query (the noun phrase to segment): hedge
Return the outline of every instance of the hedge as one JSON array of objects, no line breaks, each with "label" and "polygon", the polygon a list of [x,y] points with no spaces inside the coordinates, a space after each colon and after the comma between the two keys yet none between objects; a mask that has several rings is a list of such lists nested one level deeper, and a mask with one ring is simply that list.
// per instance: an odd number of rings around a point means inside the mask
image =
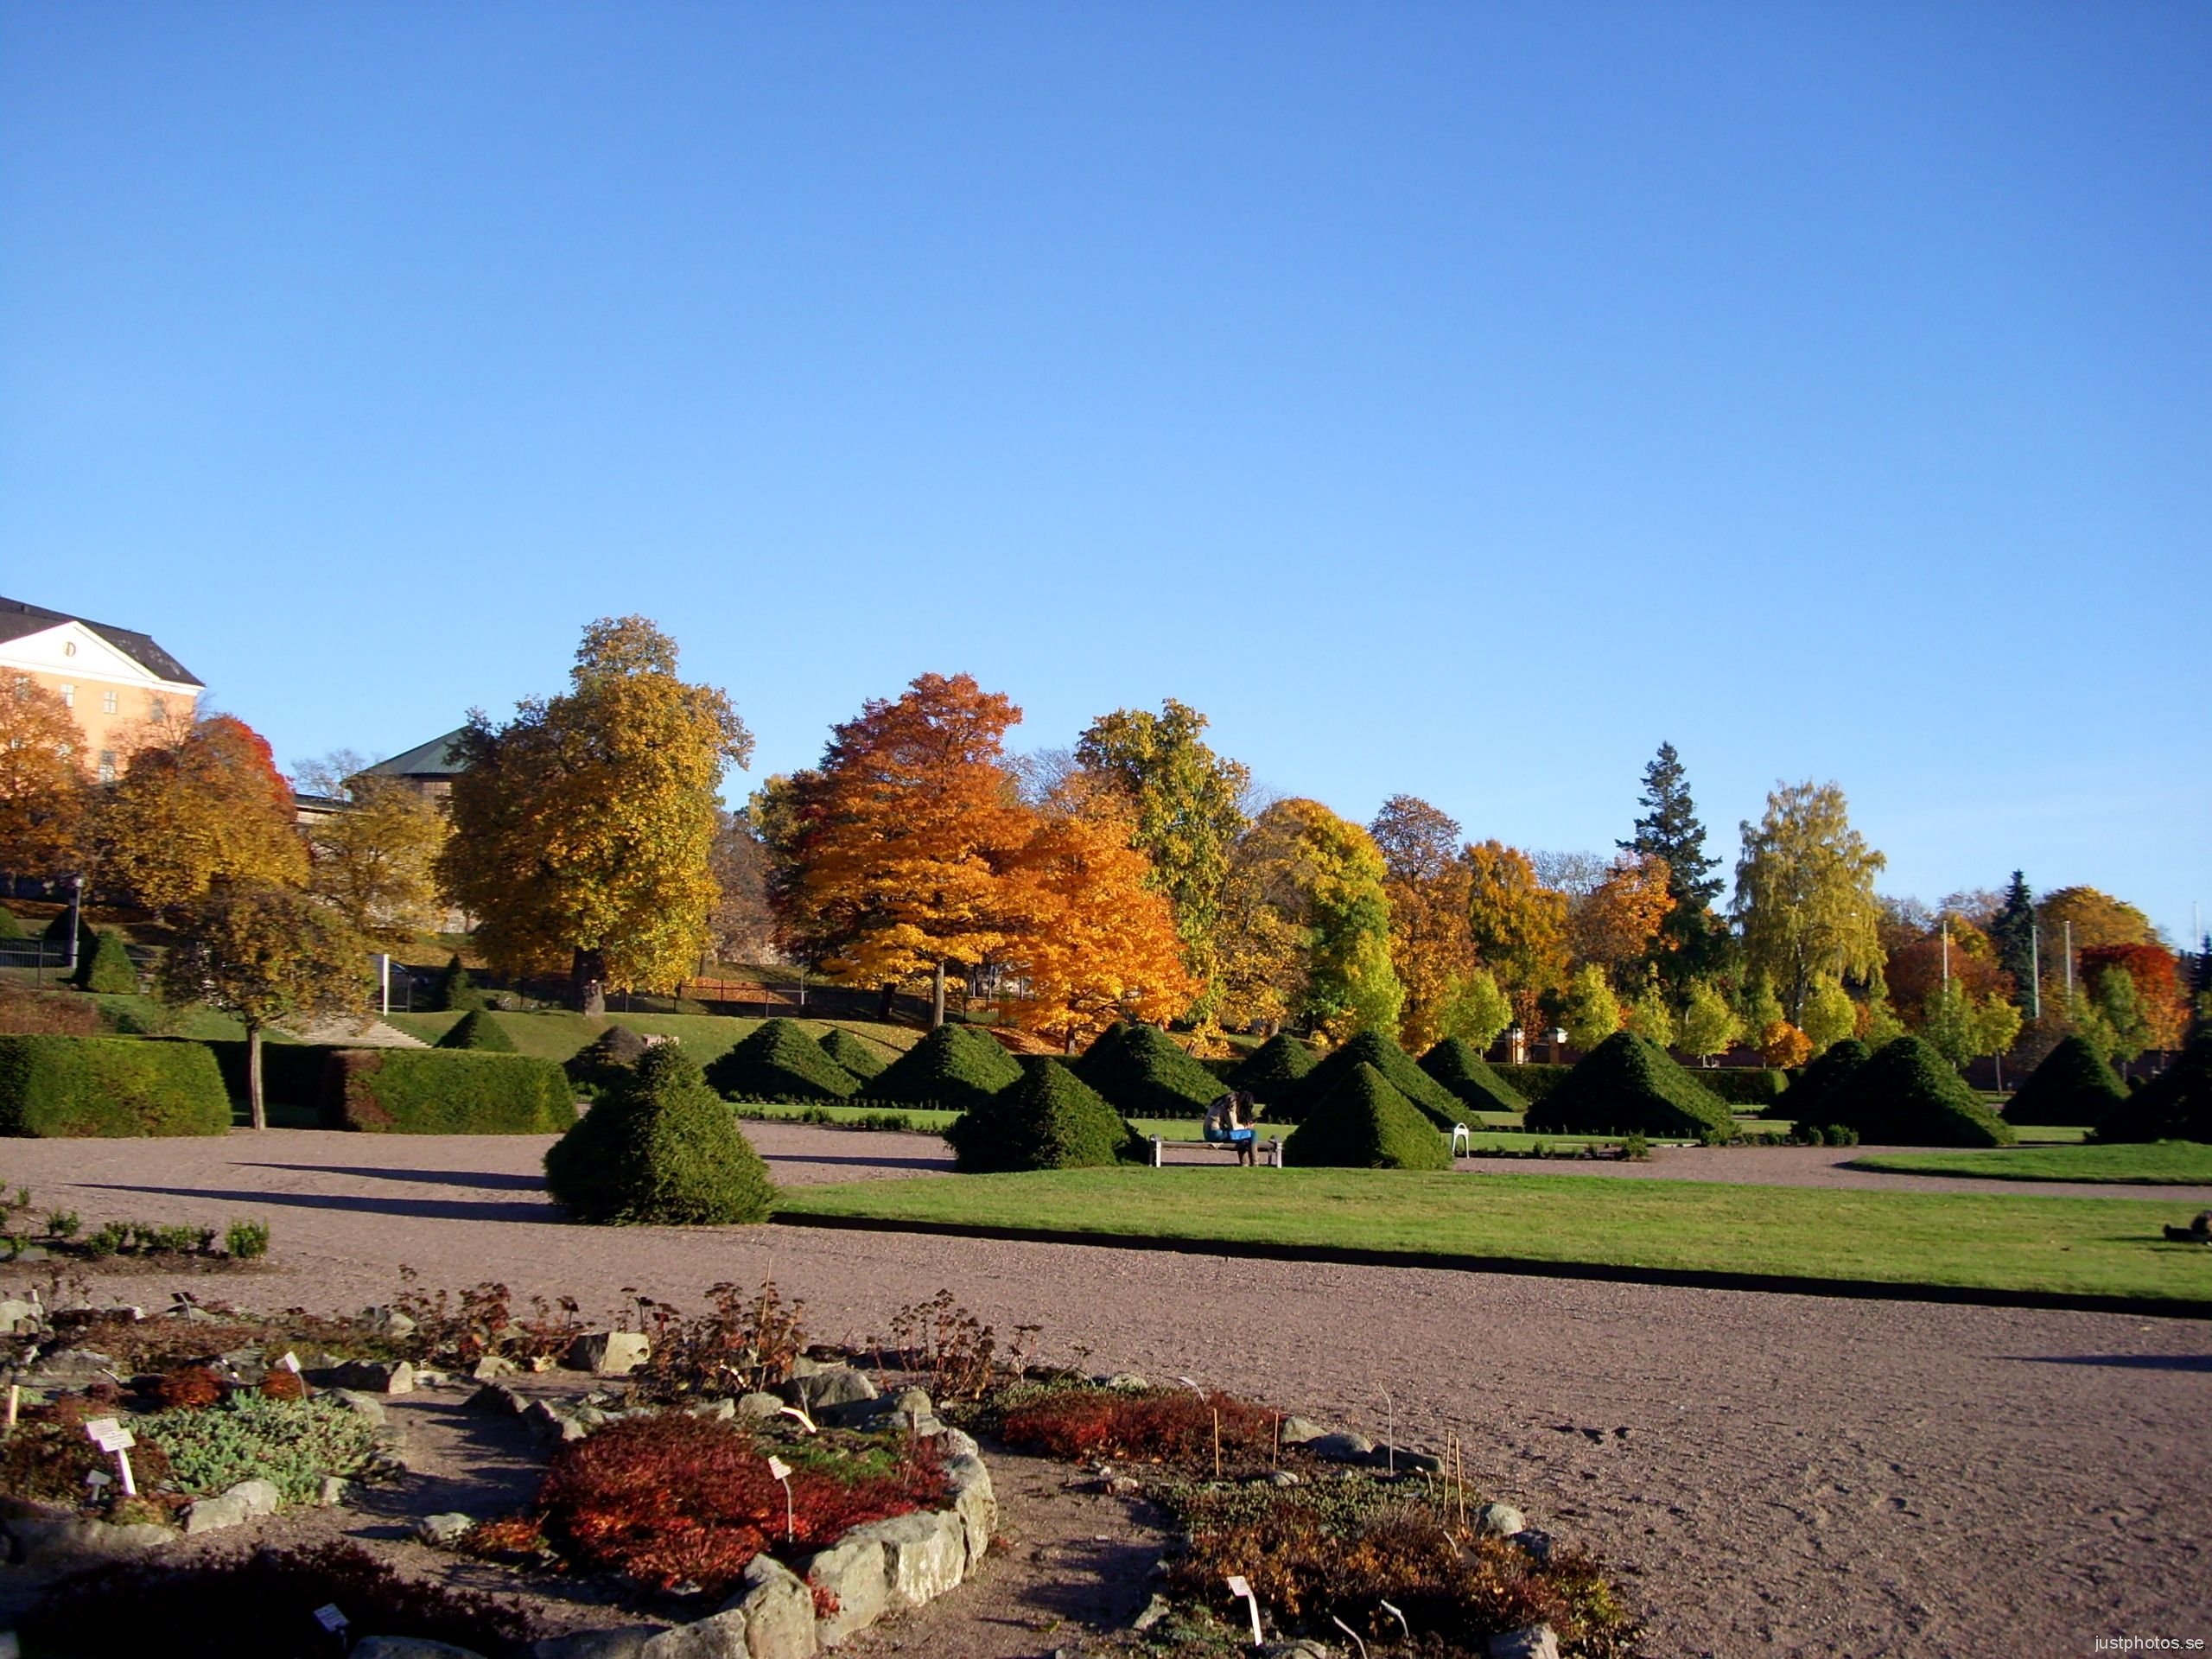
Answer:
[{"label": "hedge", "polygon": [[201,1046],[119,1038],[27,1035],[0,1038],[0,1135],[47,1137],[118,1137],[226,1134],[232,1123],[230,1103],[213,1057]]},{"label": "hedge", "polygon": [[1526,1121],[1529,1130],[1544,1133],[1613,1134],[1632,1132],[1679,1137],[1730,1139],[1737,1133],[1729,1106],[1706,1090],[1655,1043],[1625,1029],[1604,1039],[1573,1069],[1572,1075],[1532,1104]]},{"label": "hedge", "polygon": [[654,1045],[597,1105],[548,1150],[544,1160],[549,1192],[577,1221],[585,1223],[708,1224],[765,1222],[772,1206],[774,1188],[766,1165],[741,1132],[728,1106],[705,1082],[699,1067],[677,1043]]},{"label": "hedge", "polygon": [[1696,1084],[1739,1112],[1762,1111],[1781,1100],[1789,1085],[1789,1075],[1781,1069],[1763,1067],[1729,1067],[1719,1068],[1686,1067],[1682,1068]]},{"label": "hedge", "polygon": [[1074,1066],[1077,1077],[1128,1116],[1179,1117],[1198,1116],[1227,1090],[1224,1080],[1180,1047],[1163,1030],[1151,1025],[1116,1022],[1093,1042]]},{"label": "hedge", "polygon": [[1858,1038],[1847,1038],[1833,1044],[1799,1071],[1779,1100],[1762,1109],[1761,1116],[1771,1119],[1791,1119],[1825,1128],[1827,1121],[1818,1116],[1827,1096],[1872,1056],[1872,1049]]},{"label": "hedge", "polygon": [[1006,1172],[1098,1166],[1149,1160],[1149,1145],[1112,1105],[1066,1067],[1047,1056],[1024,1060],[1022,1078],[963,1113],[944,1132],[944,1138],[954,1151],[957,1168],[964,1173]]},{"label": "hedge", "polygon": [[480,1007],[468,1010],[434,1046],[443,1050],[503,1053],[517,1053],[517,1046],[511,1035],[499,1025],[490,1013]]},{"label": "hedge", "polygon": [[1021,1067],[999,1043],[962,1025],[947,1024],[936,1029],[865,1085],[862,1095],[868,1103],[966,1110],[1020,1079]]},{"label": "hedge", "polygon": [[2170,1139],[2212,1143],[2212,1033],[2194,1038],[2166,1071],[2116,1103],[2096,1126],[2094,1138],[2099,1142],[2145,1142]]},{"label": "hedge", "polygon": [[1305,1121],[1283,1143],[1281,1158],[1287,1166],[1450,1170],[1454,1165],[1450,1149],[1435,1126],[1372,1065],[1362,1061],[1337,1073],[1335,1084],[1312,1103]]},{"label": "hedge", "polygon": [[2127,1093],[2101,1054],[2079,1035],[2069,1035],[2057,1043],[2005,1106],[2003,1116],[2009,1123],[2032,1125],[2096,1125],[2104,1122],[2117,1106],[2127,1099]]},{"label": "hedge", "polygon": [[1986,1147],[2011,1145],[2017,1139],[2011,1127],[1990,1110],[1953,1067],[1919,1037],[1906,1034],[1891,1040],[1841,1080],[1819,1103],[1815,1122],[1800,1118],[1800,1128],[1841,1125],[1857,1132],[1863,1142],[1910,1146]]},{"label": "hedge", "polygon": [[1467,1109],[1492,1112],[1525,1112],[1529,1103],[1498,1071],[1491,1067],[1480,1052],[1462,1038],[1449,1038],[1432,1047],[1419,1061],[1421,1071],[1449,1090]]},{"label": "hedge", "polygon": [[340,1049],[332,1055],[327,1073],[333,1105],[326,1109],[340,1127],[358,1131],[425,1134],[530,1134],[563,1131],[575,1118],[573,1092],[560,1066],[550,1060],[507,1055],[435,1049]]},{"label": "hedge", "polygon": [[769,1019],[706,1068],[706,1084],[726,1098],[810,1103],[844,1101],[860,1087],[856,1078],[831,1058],[810,1034],[789,1018]]},{"label": "hedge", "polygon": [[1499,1075],[1521,1096],[1532,1105],[1541,1101],[1573,1074],[1574,1066],[1564,1064],[1529,1062],[1497,1067]]}]

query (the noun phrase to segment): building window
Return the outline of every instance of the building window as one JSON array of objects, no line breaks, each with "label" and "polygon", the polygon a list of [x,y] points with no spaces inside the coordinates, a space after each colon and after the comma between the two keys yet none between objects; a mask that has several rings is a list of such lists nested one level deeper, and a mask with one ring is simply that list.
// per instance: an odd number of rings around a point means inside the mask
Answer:
[{"label": "building window", "polygon": [[114,715],[119,713],[119,694],[112,690],[103,692],[102,712],[108,715]]},{"label": "building window", "polygon": [[165,720],[167,712],[165,698],[158,695],[149,696],[149,717],[153,721],[159,722]]},{"label": "building window", "polygon": [[65,707],[73,709],[76,687],[72,683],[62,683],[60,687],[60,694]]},{"label": "building window", "polygon": [[117,753],[111,750],[104,750],[99,753],[98,766],[98,777],[101,783],[111,783],[116,781],[118,772]]}]

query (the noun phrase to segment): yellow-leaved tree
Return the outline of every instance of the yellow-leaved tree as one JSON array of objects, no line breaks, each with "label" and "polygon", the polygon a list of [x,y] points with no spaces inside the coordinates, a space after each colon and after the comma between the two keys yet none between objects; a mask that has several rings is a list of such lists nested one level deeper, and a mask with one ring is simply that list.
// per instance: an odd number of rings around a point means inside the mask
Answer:
[{"label": "yellow-leaved tree", "polygon": [[417,932],[435,929],[441,918],[435,863],[448,840],[449,824],[444,810],[401,780],[357,773],[344,783],[349,807],[321,819],[308,830],[312,860],[308,887],[334,906],[364,938],[381,945],[404,944]]},{"label": "yellow-leaved tree", "polygon": [[79,758],[84,738],[69,709],[58,694],[41,689],[27,677],[19,677],[0,691],[0,873],[43,878],[73,871],[78,867],[86,788]]},{"label": "yellow-leaved tree", "polygon": [[125,775],[99,800],[92,820],[101,889],[161,912],[196,902],[217,880],[298,888],[308,872],[308,850],[296,827],[291,789],[275,766],[270,746],[257,732],[232,716],[216,715],[199,720],[173,742],[152,742],[132,754]]},{"label": "yellow-leaved tree", "polygon": [[1406,993],[1397,1039],[1408,1052],[1420,1054],[1449,1034],[1456,1016],[1484,1023],[1478,1008],[1485,1012],[1469,915],[1472,872],[1460,855],[1461,826],[1441,810],[1417,798],[1399,794],[1388,801],[1368,829],[1385,862],[1392,963]]},{"label": "yellow-leaved tree", "polygon": [[718,895],[709,861],[718,824],[718,789],[728,766],[747,764],[753,741],[723,690],[681,680],[676,642],[646,618],[600,619],[585,630],[566,694],[521,702],[512,721],[497,728],[476,710],[454,746],[463,764],[448,800],[453,831],[435,864],[443,891],[479,919],[478,942],[492,967],[506,973],[568,971],[573,1007],[601,1014],[607,984],[665,991],[692,973],[709,942],[709,918]]},{"label": "yellow-leaved tree", "polygon": [[1527,854],[1494,840],[1467,846],[1462,855],[1470,873],[1469,922],[1478,956],[1493,971],[1513,1005],[1516,1019],[1529,1029],[1538,1026],[1542,994],[1565,987],[1568,958],[1567,894],[1542,886]]}]

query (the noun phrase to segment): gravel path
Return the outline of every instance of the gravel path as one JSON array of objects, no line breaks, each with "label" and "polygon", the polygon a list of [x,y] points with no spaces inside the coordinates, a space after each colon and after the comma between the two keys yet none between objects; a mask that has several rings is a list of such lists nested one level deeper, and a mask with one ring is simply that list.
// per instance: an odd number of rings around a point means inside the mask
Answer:
[{"label": "gravel path", "polygon": [[[543,1138],[407,1138],[276,1131],[205,1141],[12,1142],[0,1178],[31,1185],[39,1209],[216,1225],[252,1213],[273,1222],[275,1259],[260,1271],[179,1281],[248,1306],[346,1309],[388,1298],[402,1262],[454,1287],[487,1278],[611,1310],[631,1285],[689,1306],[714,1281],[772,1279],[806,1300],[817,1337],[856,1339],[884,1331],[892,1311],[944,1287],[999,1328],[1036,1321],[1048,1353],[1227,1387],[1381,1433],[1393,1412],[1402,1439],[1435,1444],[1448,1424],[1468,1437],[1473,1474],[1541,1524],[1611,1560],[1649,1613],[1653,1655],[2088,1656],[2100,1636],[2212,1638],[2211,1326],[2187,1321],[1664,1288],[1396,1268],[1236,1262],[1084,1247],[779,1228],[585,1230],[555,1222],[536,1178]],[[756,1123],[746,1126],[784,1181],[908,1175],[943,1167],[931,1141]],[[159,1303],[166,1280],[118,1272],[99,1288]],[[1726,1167],[1703,1152],[1684,1154],[1682,1174]]]}]

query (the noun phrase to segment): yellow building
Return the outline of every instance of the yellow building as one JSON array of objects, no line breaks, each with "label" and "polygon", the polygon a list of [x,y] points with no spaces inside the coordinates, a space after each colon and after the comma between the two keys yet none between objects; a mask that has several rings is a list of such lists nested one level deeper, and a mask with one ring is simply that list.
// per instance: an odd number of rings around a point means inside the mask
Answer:
[{"label": "yellow building", "polygon": [[191,722],[204,684],[147,634],[0,597],[0,685],[23,677],[63,698],[85,736],[80,755],[86,771],[103,782],[120,777],[130,753],[158,730]]}]

